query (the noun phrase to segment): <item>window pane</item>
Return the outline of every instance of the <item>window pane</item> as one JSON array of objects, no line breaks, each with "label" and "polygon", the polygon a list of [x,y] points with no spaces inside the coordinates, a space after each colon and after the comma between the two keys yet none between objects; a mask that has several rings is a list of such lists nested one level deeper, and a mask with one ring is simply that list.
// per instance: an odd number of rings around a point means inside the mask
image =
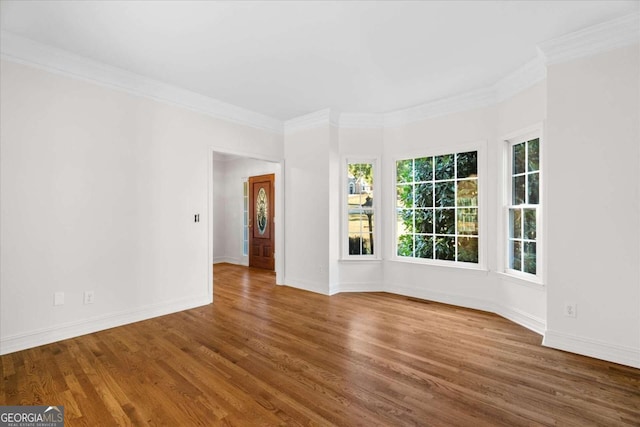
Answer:
[{"label": "window pane", "polygon": [[539,139],[535,139],[528,142],[528,171],[539,171]]},{"label": "window pane", "polygon": [[524,239],[536,240],[536,209],[524,209]]},{"label": "window pane", "polygon": [[478,206],[478,189],[477,187],[478,183],[476,178],[471,180],[463,180],[457,182],[457,206]]},{"label": "window pane", "polygon": [[405,234],[414,232],[414,210],[410,209],[398,209],[397,214],[397,235]]},{"label": "window pane", "polygon": [[433,157],[427,157],[425,158],[421,158],[415,159],[415,181],[428,181],[433,180]]},{"label": "window pane", "polygon": [[510,241],[510,269],[521,271],[522,270],[521,265],[521,242],[517,241]]},{"label": "window pane", "polygon": [[528,204],[539,204],[539,173],[533,173],[528,175]]},{"label": "window pane", "polygon": [[440,236],[436,238],[436,254],[435,258],[441,260],[455,260],[455,237],[444,236]]},{"label": "window pane", "polygon": [[512,182],[513,187],[512,200],[512,204],[517,205],[525,203],[525,176],[516,176],[518,177],[513,177]]},{"label": "window pane", "polygon": [[536,242],[524,242],[524,267],[523,271],[532,274],[536,274]]},{"label": "window pane", "polygon": [[437,156],[435,158],[435,179],[437,180],[454,179],[454,154],[447,154],[449,155]]},{"label": "window pane", "polygon": [[462,153],[456,154],[457,160],[457,178],[477,177],[477,151],[471,151],[473,152]]},{"label": "window pane", "polygon": [[513,164],[513,174],[518,174],[526,172],[525,167],[525,159],[526,155],[525,148],[525,144],[524,142],[513,146],[512,162]]},{"label": "window pane", "polygon": [[435,182],[435,207],[444,207],[455,206],[455,181],[448,181],[446,182]]},{"label": "window pane", "polygon": [[433,183],[423,183],[421,184],[416,184],[415,189],[415,199],[416,207],[433,207]]},{"label": "window pane", "polygon": [[361,255],[362,253],[362,240],[361,235],[357,234],[358,235],[351,235],[350,233],[349,238],[349,255]]},{"label": "window pane", "polygon": [[436,219],[435,232],[439,234],[455,234],[455,209],[437,209],[436,212]]},{"label": "window pane", "polygon": [[397,185],[397,207],[413,207],[413,185]]},{"label": "window pane", "polygon": [[356,234],[360,234],[363,229],[363,219],[364,215],[359,212],[355,213],[351,211],[348,216],[348,231],[349,235]]},{"label": "window pane", "polygon": [[509,209],[509,238],[522,238],[522,220],[521,215],[522,209]]},{"label": "window pane", "polygon": [[415,231],[418,233],[433,233],[433,209],[422,210],[424,209],[417,209],[415,212]]},{"label": "window pane", "polygon": [[404,256],[413,257],[414,254],[413,249],[413,239],[414,241],[413,235],[401,235],[398,237],[397,248],[397,256]]},{"label": "window pane", "polygon": [[474,237],[460,237],[458,240],[458,261],[465,262],[469,262],[478,263],[478,239]]},{"label": "window pane", "polygon": [[416,235],[415,240],[416,247],[415,248],[415,256],[419,258],[424,258],[433,259],[433,237],[430,236]]},{"label": "window pane", "polygon": [[412,158],[407,160],[401,160],[396,162],[396,169],[397,183],[413,182],[413,162]]},{"label": "window pane", "polygon": [[463,208],[458,210],[458,228],[457,233],[463,235],[478,235],[478,208]]}]

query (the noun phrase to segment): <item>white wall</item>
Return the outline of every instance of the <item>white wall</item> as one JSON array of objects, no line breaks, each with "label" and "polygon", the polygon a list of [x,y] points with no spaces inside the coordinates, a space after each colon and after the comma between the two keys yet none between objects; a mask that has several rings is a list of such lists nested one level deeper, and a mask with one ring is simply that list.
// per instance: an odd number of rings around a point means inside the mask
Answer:
[{"label": "white wall", "polygon": [[[497,139],[490,146],[490,165],[489,172],[493,187],[495,200],[490,205],[498,209],[491,212],[489,228],[491,236],[497,238],[489,243],[493,249],[489,254],[492,259],[490,263],[492,271],[504,271],[504,251],[503,240],[505,236],[504,224],[500,222],[503,202],[501,193],[505,187],[504,177],[502,173],[504,139],[510,136],[514,136],[527,128],[536,127],[541,124],[543,133],[546,116],[547,86],[545,80],[529,88],[498,104],[497,117]],[[495,279],[496,293],[495,298],[496,312],[541,334],[546,330],[546,283],[539,284],[518,280],[506,275],[496,274]],[[542,145],[543,167],[546,153],[547,142],[543,134]],[[545,245],[547,233],[543,222],[543,229],[539,232]],[[548,181],[543,180],[543,212],[546,213],[546,202],[544,198],[544,183]],[[547,173],[545,168],[542,173]]]},{"label": "white wall", "polygon": [[327,124],[285,134],[284,142],[285,152],[285,264],[285,283],[292,286],[325,294],[330,294],[330,270],[337,261],[336,255],[330,248],[332,239],[338,239],[338,236],[330,236],[330,223],[339,221],[339,217],[330,218],[330,191],[336,191],[330,184],[332,132],[331,125]]},{"label": "white wall", "polygon": [[212,227],[213,249],[213,263],[227,262],[226,238],[226,211],[227,199],[226,182],[225,178],[226,174],[226,166],[227,162],[216,153],[213,153],[212,168],[213,177],[212,192]]},{"label": "white wall", "polygon": [[[549,261],[548,276],[548,330],[545,336],[546,345],[640,367],[640,274],[638,269],[640,256],[639,198],[640,112],[639,98],[640,62],[639,46],[635,45],[594,56],[550,66],[548,70],[548,115],[547,140]],[[577,318],[563,316],[565,303],[577,303]]]},{"label": "white wall", "polygon": [[[0,303],[0,352],[5,353],[157,315],[205,304],[210,301],[209,266],[208,197],[212,147],[278,158],[282,156],[282,135],[225,122],[184,109],[16,63],[2,61],[0,73],[1,214]],[[82,297],[84,290],[95,291],[95,304],[83,306]],[[53,306],[54,292],[65,292],[65,305]],[[201,214],[201,223],[193,223],[195,213]]]}]

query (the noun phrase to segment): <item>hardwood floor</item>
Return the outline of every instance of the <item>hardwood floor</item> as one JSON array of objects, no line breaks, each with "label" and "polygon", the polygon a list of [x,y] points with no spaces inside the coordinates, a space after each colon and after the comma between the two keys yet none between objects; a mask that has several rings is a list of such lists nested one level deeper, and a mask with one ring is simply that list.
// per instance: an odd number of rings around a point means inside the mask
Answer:
[{"label": "hardwood floor", "polygon": [[0,405],[65,405],[66,426],[153,425],[187,426],[196,425],[437,426],[559,425],[566,426],[640,426],[640,370],[541,347],[541,337],[496,315],[382,293],[324,296],[286,287],[275,286],[273,273],[225,264],[215,265],[214,304],[24,351],[2,356]]}]

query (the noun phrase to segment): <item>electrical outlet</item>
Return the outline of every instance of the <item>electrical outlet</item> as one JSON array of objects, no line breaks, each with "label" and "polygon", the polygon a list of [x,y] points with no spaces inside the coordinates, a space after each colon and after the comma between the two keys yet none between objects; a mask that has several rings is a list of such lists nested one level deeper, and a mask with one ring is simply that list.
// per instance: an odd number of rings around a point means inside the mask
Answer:
[{"label": "electrical outlet", "polygon": [[55,292],[54,295],[54,306],[57,306],[64,305],[64,292]]},{"label": "electrical outlet", "polygon": [[576,318],[577,316],[577,304],[575,303],[566,303],[564,307],[564,315],[567,317],[571,317]]},{"label": "electrical outlet", "polygon": [[84,304],[93,304],[94,302],[94,292],[92,291],[85,291],[84,294]]}]

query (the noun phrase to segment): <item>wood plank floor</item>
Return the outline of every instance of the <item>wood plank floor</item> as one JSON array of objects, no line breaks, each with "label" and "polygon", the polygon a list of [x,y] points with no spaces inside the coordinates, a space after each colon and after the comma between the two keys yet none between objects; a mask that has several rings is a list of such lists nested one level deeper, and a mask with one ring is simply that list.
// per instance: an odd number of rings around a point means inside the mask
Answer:
[{"label": "wood plank floor", "polygon": [[382,293],[324,296],[274,284],[273,273],[224,264],[214,266],[214,304],[0,357],[2,405],[65,405],[66,426],[164,425],[173,426],[209,425],[422,426],[508,426],[541,425],[582,426],[640,426],[640,370],[541,347],[541,337],[496,315]]}]

